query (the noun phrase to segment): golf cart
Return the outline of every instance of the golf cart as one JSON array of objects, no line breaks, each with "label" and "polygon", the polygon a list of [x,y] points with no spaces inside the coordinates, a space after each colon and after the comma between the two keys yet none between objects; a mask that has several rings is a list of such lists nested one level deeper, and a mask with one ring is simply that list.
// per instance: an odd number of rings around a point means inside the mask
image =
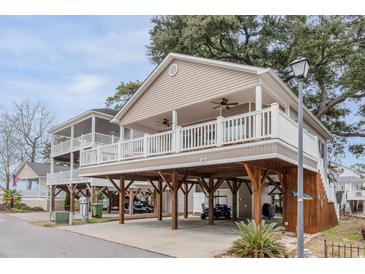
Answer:
[{"label": "golf cart", "polygon": [[[218,196],[214,196],[214,205],[215,203],[214,210],[214,219],[230,219],[231,217],[231,208],[227,206],[228,197],[227,196],[217,195]],[[208,217],[208,213],[209,209],[208,207],[205,207],[205,202],[203,205],[202,203],[203,211],[202,209],[201,219],[204,220]],[[220,200],[223,199],[226,201],[224,203],[220,203]]]}]

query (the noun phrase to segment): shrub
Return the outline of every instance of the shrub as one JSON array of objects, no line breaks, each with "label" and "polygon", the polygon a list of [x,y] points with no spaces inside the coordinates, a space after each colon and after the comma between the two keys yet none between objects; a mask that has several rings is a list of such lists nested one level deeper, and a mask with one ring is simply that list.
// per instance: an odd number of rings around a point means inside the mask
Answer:
[{"label": "shrub", "polygon": [[36,206],[32,208],[32,211],[44,211],[42,207]]},{"label": "shrub", "polygon": [[279,242],[283,228],[274,223],[266,224],[265,221],[261,221],[261,223],[258,228],[253,220],[249,220],[248,224],[242,223],[244,222],[236,223],[238,227],[238,232],[241,238],[237,240],[233,243],[233,251],[235,255],[239,257],[254,258],[265,258],[282,257],[286,257],[286,252],[285,248],[283,244]]},{"label": "shrub", "polygon": [[10,189],[12,190],[5,190],[3,196],[3,201],[5,205],[9,208],[16,208],[21,202],[22,197],[21,194],[14,189]]},{"label": "shrub", "polygon": [[66,195],[64,201],[64,207],[65,211],[70,211],[70,197],[69,193],[66,193]]},{"label": "shrub", "polygon": [[30,211],[33,209],[31,207],[27,205],[24,205],[19,208],[21,211]]}]

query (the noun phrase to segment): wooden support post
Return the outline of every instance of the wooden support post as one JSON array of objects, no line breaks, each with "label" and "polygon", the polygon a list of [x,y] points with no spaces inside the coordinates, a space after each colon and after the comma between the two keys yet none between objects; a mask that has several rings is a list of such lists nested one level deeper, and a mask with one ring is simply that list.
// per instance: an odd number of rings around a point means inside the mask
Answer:
[{"label": "wooden support post", "polygon": [[56,186],[52,185],[50,187],[50,211],[55,211],[55,196]]},{"label": "wooden support post", "polygon": [[75,187],[71,184],[69,188],[70,192],[70,212],[73,213],[74,213],[75,209],[75,189],[77,188],[73,188]]},{"label": "wooden support post", "polygon": [[119,222],[120,224],[124,224],[125,216],[124,212],[125,194],[125,179],[122,175],[120,178],[119,193]]},{"label": "wooden support post", "polygon": [[157,219],[158,221],[162,221],[162,217],[163,195],[162,179],[160,178],[159,177],[158,184],[157,201]]},{"label": "wooden support post", "polygon": [[185,188],[184,197],[184,218],[187,219],[188,217],[188,198],[189,192],[188,183],[185,182],[184,184]]},{"label": "wooden support post", "polygon": [[132,188],[130,188],[129,191],[129,215],[133,215],[134,211],[133,213],[134,196],[134,192]]},{"label": "wooden support post", "polygon": [[232,216],[234,221],[238,220],[237,219],[237,199],[238,185],[238,181],[234,180],[236,181],[231,182],[233,183],[232,188]]},{"label": "wooden support post", "polygon": [[175,171],[173,171],[171,176],[172,194],[172,213],[171,220],[172,218],[171,227],[173,229],[177,229],[178,227],[178,179],[177,172]]},{"label": "wooden support post", "polygon": [[259,226],[261,222],[261,198],[262,186],[265,179],[266,179],[267,173],[265,170],[264,175],[264,176],[261,175],[262,173],[260,168],[248,166],[247,164],[244,164],[244,167],[251,181],[253,189],[254,207],[254,212],[255,222],[257,226]]},{"label": "wooden support post", "polygon": [[96,203],[96,188],[95,186],[91,186],[90,189],[90,195],[91,203]]},{"label": "wooden support post", "polygon": [[111,209],[113,202],[113,192],[108,190],[107,192],[108,196],[107,194],[108,202],[108,213],[111,213]]},{"label": "wooden support post", "polygon": [[209,198],[208,205],[208,223],[209,225],[213,225],[214,223],[214,180],[213,178],[209,178],[209,195],[208,200]]}]

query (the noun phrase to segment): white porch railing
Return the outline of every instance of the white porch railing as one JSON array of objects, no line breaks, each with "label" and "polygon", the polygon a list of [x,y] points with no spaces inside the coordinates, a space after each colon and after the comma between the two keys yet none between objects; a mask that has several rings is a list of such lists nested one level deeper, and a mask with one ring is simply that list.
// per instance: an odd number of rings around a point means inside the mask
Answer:
[{"label": "white porch railing", "polygon": [[119,137],[104,134],[95,132],[94,135],[94,144],[93,142],[93,133],[89,133],[66,141],[58,144],[52,145],[51,150],[51,155],[53,156],[71,152],[72,151],[78,150],[93,146],[95,144],[97,146],[107,145],[117,143],[119,142]]},{"label": "white porch railing", "polygon": [[[229,145],[240,142],[260,140],[267,138],[279,138],[295,148],[297,147],[297,123],[280,111],[278,104],[274,104],[270,107],[262,110],[225,118],[219,116],[216,120],[186,127],[178,127],[173,130],[151,135],[146,134],[144,137],[121,142],[117,144],[106,145],[93,149],[88,149],[81,151],[80,164],[81,166],[146,157],[161,155],[169,153],[178,153],[187,151],[203,149],[216,146]],[[318,160],[317,143],[316,138],[308,132],[304,130],[304,152]]]},{"label": "white porch railing", "polygon": [[361,190],[357,191],[348,191],[347,194],[347,200],[365,200],[365,191]]},{"label": "white porch railing", "polygon": [[53,174],[49,173],[47,175],[47,181],[48,183],[59,182],[64,182],[76,180],[80,180],[83,178],[79,177],[79,170],[73,170],[72,172],[70,171],[63,171],[52,173]]}]

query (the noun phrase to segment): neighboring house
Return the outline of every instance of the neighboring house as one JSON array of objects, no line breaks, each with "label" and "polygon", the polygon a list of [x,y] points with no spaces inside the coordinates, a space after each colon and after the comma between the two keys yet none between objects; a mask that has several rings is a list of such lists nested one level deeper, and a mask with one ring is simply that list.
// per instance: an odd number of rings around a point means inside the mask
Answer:
[{"label": "neighboring house", "polygon": [[341,165],[338,165],[338,169],[340,170],[340,174],[337,175],[336,182],[335,186],[336,196],[338,200],[341,211],[352,214],[356,214],[365,215],[365,178],[361,177],[360,173],[352,168]]},{"label": "neighboring house", "polygon": [[[127,191],[137,182],[144,182],[154,189],[156,216],[161,221],[163,209],[167,201],[171,212],[171,229],[178,229],[178,216],[181,211],[186,219],[190,210],[198,212],[202,202],[209,208],[208,224],[214,224],[214,204],[227,203],[232,209],[233,218],[254,218],[257,224],[261,221],[264,202],[276,206],[282,212],[280,222],[290,231],[296,231],[297,141],[297,98],[273,71],[269,69],[177,54],[169,54],[149,76],[138,90],[118,113],[103,113],[94,109],[51,130],[54,137],[51,159],[75,162],[78,177],[74,176],[75,168],[65,175],[71,192],[73,179],[108,180],[118,194],[119,204],[125,204]],[[315,233],[338,224],[338,214],[333,186],[327,181],[327,141],[333,136],[310,111],[304,108],[304,192],[314,199],[304,201],[304,230],[309,233]],[[59,184],[53,178],[59,176],[54,173],[49,176],[49,183]],[[124,223],[124,210],[119,210],[120,223]],[[191,195],[194,191],[194,204],[191,208]],[[90,197],[95,196],[89,184]],[[163,200],[163,195],[169,195],[168,201]],[[61,135],[68,137],[55,137]]]},{"label": "neighboring house", "polygon": [[[46,177],[50,170],[50,163],[23,162],[22,164],[18,166],[14,174],[19,178],[17,182],[17,188],[18,192],[22,195],[22,202],[32,207],[36,206],[41,207],[45,210],[49,210],[49,189],[46,183]],[[57,198],[56,204],[58,209],[62,209],[63,207],[64,196],[62,194]],[[58,172],[62,172],[60,171],[66,170],[66,167],[57,165],[53,168]]]},{"label": "neighboring house", "polygon": [[[51,168],[47,178],[47,183],[50,187],[51,191],[51,206],[50,210],[54,210],[53,205],[56,198],[60,193],[70,193],[71,199],[75,203],[71,203],[71,211],[75,211],[78,207],[77,202],[78,198],[82,196],[90,197],[90,202],[96,202],[96,197],[98,192],[103,192],[107,199],[104,199],[104,206],[110,210],[119,207],[118,186],[113,182],[105,177],[99,178],[94,178],[79,176],[80,156],[80,152],[84,149],[97,149],[104,146],[118,144],[120,140],[120,127],[114,124],[110,123],[117,111],[106,108],[100,108],[98,109],[91,109],[56,126],[50,130],[52,137],[50,161],[51,163]],[[149,182],[133,180],[133,185],[126,191],[127,197],[134,197],[125,204],[129,214],[134,213],[129,210],[135,197],[140,199],[141,193],[149,193],[153,196],[155,191]],[[141,136],[140,132],[136,130],[125,130],[125,138],[136,138]],[[61,163],[66,166],[66,169],[61,171],[57,170],[55,163]],[[166,205],[163,210],[167,212],[170,210]],[[168,200],[168,194],[164,199]]]}]

